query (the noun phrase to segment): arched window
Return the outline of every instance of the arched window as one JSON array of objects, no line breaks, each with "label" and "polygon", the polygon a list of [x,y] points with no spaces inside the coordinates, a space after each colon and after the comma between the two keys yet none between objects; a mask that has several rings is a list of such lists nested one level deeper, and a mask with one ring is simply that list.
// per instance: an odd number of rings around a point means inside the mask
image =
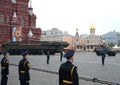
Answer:
[{"label": "arched window", "polygon": [[32,20],[31,25],[31,26],[35,26],[34,22]]},{"label": "arched window", "polygon": [[6,23],[10,23],[10,18],[8,14],[6,17]]},{"label": "arched window", "polygon": [[21,25],[24,25],[25,23],[25,18],[23,17],[21,17],[20,22]]},{"label": "arched window", "polygon": [[0,22],[4,22],[4,15],[2,14],[0,14]]}]

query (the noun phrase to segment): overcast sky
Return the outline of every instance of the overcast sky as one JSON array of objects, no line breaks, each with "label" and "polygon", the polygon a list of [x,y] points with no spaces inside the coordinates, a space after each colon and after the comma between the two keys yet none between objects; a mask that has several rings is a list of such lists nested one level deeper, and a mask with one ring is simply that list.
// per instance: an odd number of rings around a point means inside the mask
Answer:
[{"label": "overcast sky", "polygon": [[54,27],[59,29],[63,31],[68,31],[69,34],[74,35],[75,35],[76,29],[77,27],[79,30],[79,34],[89,34],[89,29],[93,22],[93,26],[94,25],[96,29],[96,33],[97,35],[101,35],[113,30],[120,31],[120,0],[32,0],[32,6],[34,10],[34,12],[37,16],[37,27],[39,27],[43,30],[45,31],[46,30],[54,28]]}]

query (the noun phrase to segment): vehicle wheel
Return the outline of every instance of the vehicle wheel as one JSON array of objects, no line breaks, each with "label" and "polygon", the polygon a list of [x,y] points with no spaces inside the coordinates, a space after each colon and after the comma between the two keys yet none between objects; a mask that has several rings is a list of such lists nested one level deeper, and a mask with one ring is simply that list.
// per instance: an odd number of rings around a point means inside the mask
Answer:
[{"label": "vehicle wheel", "polygon": [[113,56],[117,55],[115,54],[117,53],[113,53]]},{"label": "vehicle wheel", "polygon": [[111,53],[108,53],[108,56],[111,56]]},{"label": "vehicle wheel", "polygon": [[99,56],[100,56],[100,53],[95,53]]}]

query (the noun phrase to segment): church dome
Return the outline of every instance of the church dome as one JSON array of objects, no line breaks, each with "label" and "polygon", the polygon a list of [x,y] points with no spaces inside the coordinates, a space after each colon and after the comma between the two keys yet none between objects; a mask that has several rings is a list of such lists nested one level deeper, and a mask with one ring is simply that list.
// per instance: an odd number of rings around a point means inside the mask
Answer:
[{"label": "church dome", "polygon": [[90,30],[95,30],[95,28],[92,23],[92,27],[91,25]]}]

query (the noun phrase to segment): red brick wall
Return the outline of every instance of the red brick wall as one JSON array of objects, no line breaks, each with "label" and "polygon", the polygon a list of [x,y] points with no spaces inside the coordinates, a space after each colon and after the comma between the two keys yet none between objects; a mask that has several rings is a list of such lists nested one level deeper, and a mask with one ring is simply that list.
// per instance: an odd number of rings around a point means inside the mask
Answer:
[{"label": "red brick wall", "polygon": [[[4,43],[12,40],[12,27],[15,26],[22,26],[22,40],[24,41],[28,40],[33,41],[33,40],[36,41],[40,40],[41,30],[40,28],[36,28],[36,16],[35,14],[31,15],[29,15],[28,8],[29,8],[28,5],[29,0],[16,0],[17,2],[18,3],[14,4],[10,1],[12,0],[0,0],[0,14],[3,14],[4,16],[4,22],[1,23],[0,21],[0,51],[1,49],[1,44],[3,44]],[[16,11],[18,23],[15,24],[11,23],[14,11],[15,13]],[[34,36],[32,37],[28,37],[28,32],[31,30],[32,31]],[[20,21],[22,16],[23,18],[24,16],[24,25],[21,25]],[[9,16],[9,24],[7,21],[7,16]],[[31,24],[34,23],[34,26]]]}]

